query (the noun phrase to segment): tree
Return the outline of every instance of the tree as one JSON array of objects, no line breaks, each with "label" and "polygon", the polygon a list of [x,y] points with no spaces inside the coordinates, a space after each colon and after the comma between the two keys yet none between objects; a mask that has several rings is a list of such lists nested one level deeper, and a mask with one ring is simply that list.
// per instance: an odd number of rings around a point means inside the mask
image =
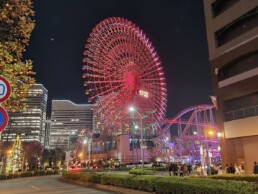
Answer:
[{"label": "tree", "polygon": [[23,61],[22,57],[26,47],[29,43],[30,36],[33,29],[34,29],[35,23],[32,19],[34,13],[31,0],[0,0],[0,74],[7,78],[12,88],[12,93],[10,98],[6,102],[2,104],[7,110],[12,111],[16,111],[23,110],[26,106],[25,102],[23,101],[28,95],[29,90],[35,82],[35,79],[31,76],[35,74],[32,70],[32,60],[27,60]]},{"label": "tree", "polygon": [[13,172],[17,171],[22,169],[23,161],[23,150],[21,142],[20,137],[18,134],[13,144],[12,150],[10,150],[10,152],[7,158],[7,163],[6,172],[12,171]]},{"label": "tree", "polygon": [[23,143],[25,156],[24,155],[25,159],[25,162],[26,160],[31,168],[36,168],[36,165],[37,167],[39,161],[41,158],[41,156],[43,149],[42,145],[39,142],[35,141],[31,141],[29,142],[25,142]]}]

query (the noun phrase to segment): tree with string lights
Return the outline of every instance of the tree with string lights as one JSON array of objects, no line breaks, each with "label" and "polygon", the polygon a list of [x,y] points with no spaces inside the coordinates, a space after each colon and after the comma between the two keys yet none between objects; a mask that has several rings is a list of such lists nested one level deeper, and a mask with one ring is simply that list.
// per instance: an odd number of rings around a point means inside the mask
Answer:
[{"label": "tree with string lights", "polygon": [[6,172],[13,172],[11,173],[18,171],[22,169],[23,157],[23,150],[21,142],[20,137],[18,134],[14,142],[12,149],[11,150],[10,149],[7,157]]}]

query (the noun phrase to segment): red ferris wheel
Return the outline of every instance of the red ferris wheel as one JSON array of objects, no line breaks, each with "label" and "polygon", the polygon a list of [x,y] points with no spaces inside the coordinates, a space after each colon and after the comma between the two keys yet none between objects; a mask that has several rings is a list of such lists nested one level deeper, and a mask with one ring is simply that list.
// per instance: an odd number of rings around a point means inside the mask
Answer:
[{"label": "red ferris wheel", "polygon": [[167,93],[163,69],[156,52],[150,41],[139,27],[126,19],[117,17],[113,17],[104,20],[97,24],[90,34],[85,47],[83,63],[85,63],[83,67],[84,72],[83,77],[85,80],[84,84],[87,88],[86,93],[90,95],[89,102],[95,101],[98,113],[102,121],[111,122],[128,118],[128,106],[133,105],[141,115],[145,115],[147,111],[152,111],[151,118],[157,122],[163,120],[165,116],[166,109]]}]

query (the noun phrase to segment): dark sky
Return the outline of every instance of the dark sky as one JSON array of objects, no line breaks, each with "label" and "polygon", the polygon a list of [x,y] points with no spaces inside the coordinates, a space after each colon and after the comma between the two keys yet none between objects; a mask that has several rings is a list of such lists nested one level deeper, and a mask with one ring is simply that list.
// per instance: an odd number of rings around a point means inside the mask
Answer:
[{"label": "dark sky", "polygon": [[87,103],[87,98],[84,92],[82,73],[82,62],[84,47],[89,34],[96,24],[102,20],[109,17],[123,17],[132,21],[144,31],[151,41],[157,52],[164,68],[168,92],[168,100],[167,117],[172,117],[181,110],[187,107],[199,104],[210,103],[209,95],[211,95],[211,84],[210,77],[204,15],[202,0],[102,0],[34,0],[34,4],[36,26],[31,37],[30,44],[27,48],[24,58],[32,59],[37,83],[43,84],[49,92],[49,107],[52,99],[67,99],[77,103]]}]

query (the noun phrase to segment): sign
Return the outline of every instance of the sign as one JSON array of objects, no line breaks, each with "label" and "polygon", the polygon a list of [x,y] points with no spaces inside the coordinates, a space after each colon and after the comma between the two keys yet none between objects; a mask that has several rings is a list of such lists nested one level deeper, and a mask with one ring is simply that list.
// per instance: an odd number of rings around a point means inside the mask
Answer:
[{"label": "sign", "polygon": [[66,151],[65,161],[66,160],[68,163],[70,159],[70,151]]},{"label": "sign", "polygon": [[139,95],[144,97],[147,98],[149,97],[149,93],[147,91],[139,90]]},{"label": "sign", "polygon": [[2,103],[8,99],[11,93],[11,88],[10,84],[7,80],[7,79],[2,76],[0,76],[0,103]]},{"label": "sign", "polygon": [[8,118],[9,120],[8,115],[6,111],[3,107],[0,106],[0,132],[4,130],[8,123]]}]

